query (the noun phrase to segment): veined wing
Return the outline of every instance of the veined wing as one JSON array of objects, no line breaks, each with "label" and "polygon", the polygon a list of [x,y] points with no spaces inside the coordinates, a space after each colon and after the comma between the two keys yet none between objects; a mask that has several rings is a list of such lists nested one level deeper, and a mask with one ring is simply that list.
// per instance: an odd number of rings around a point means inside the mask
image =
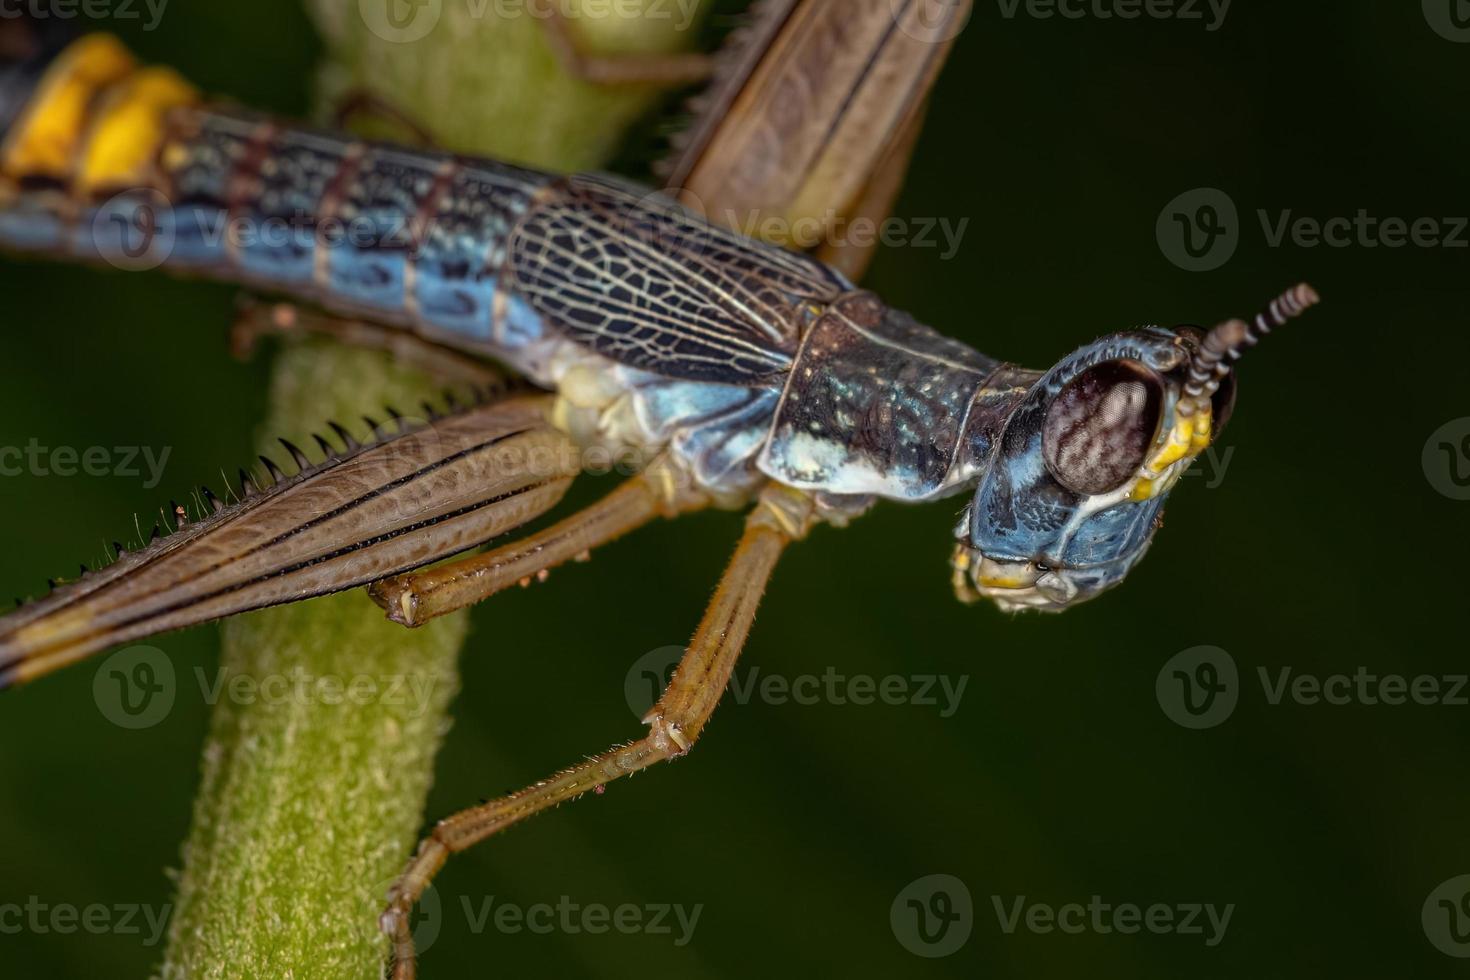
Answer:
[{"label": "veined wing", "polygon": [[799,342],[800,328],[812,304],[821,307],[852,287],[839,274],[808,258],[770,247],[705,222],[662,194],[601,176],[575,176],[547,190],[532,206],[510,240],[506,261],[514,290],[560,331],[613,360],[671,378],[743,385],[766,384],[789,369]]}]

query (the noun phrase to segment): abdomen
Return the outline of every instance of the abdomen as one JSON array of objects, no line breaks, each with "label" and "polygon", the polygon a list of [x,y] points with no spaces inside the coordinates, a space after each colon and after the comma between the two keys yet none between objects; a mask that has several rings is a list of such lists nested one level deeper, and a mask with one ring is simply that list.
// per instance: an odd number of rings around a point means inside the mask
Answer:
[{"label": "abdomen", "polygon": [[408,326],[459,346],[506,356],[541,337],[541,319],[522,301],[503,294],[499,276],[510,231],[553,177],[509,165],[367,143],[335,134],[288,127],[249,112],[203,106],[194,89],[169,69],[139,67],[116,40],[97,34],[77,41],[41,70],[12,67],[1,104],[13,107],[0,121],[0,247],[136,268],[158,267],[237,282],[384,322]]}]

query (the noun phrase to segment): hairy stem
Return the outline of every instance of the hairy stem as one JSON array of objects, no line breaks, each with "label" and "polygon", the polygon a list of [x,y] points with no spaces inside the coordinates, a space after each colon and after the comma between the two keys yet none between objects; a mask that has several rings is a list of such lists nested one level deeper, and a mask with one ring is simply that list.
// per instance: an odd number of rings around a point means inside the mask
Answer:
[{"label": "hairy stem", "polygon": [[[380,975],[388,948],[375,923],[386,893],[421,828],[435,753],[448,724],[448,708],[458,684],[456,660],[467,629],[464,613],[448,616],[412,633],[387,622],[364,595],[355,592],[252,614],[226,624],[221,660],[222,688],[204,752],[201,784],[162,971],[165,978],[356,978]],[[598,166],[655,93],[647,88],[600,89],[565,77],[531,16],[499,17],[495,5],[440,4],[441,16],[421,39],[406,41],[379,36],[353,1],[313,0],[330,54],[321,79],[324,105],[348,90],[366,88],[455,148],[564,170]],[[327,418],[355,419],[393,400],[414,405],[432,388],[428,381],[376,354],[315,341],[286,350],[275,366],[263,443],[281,434],[303,445]],[[688,24],[674,18],[578,18],[572,28],[591,49],[665,52],[689,41]]]}]

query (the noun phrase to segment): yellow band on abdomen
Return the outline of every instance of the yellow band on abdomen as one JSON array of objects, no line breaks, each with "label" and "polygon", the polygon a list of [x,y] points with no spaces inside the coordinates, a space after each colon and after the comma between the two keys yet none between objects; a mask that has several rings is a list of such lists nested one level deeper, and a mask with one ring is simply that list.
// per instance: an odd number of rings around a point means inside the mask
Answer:
[{"label": "yellow band on abdomen", "polygon": [[32,102],[0,149],[0,175],[13,180],[30,177],[47,177],[65,181],[73,173],[94,99],[103,90],[136,71],[137,63],[125,47],[113,36],[99,34],[83,37],[62,52],[43,77]]},{"label": "yellow band on abdomen", "polygon": [[80,194],[145,185],[149,182],[155,155],[164,139],[168,113],[175,108],[197,104],[200,92],[169,68],[151,67],[138,71],[113,89],[98,106],[81,149],[81,163],[75,175],[75,188]]}]

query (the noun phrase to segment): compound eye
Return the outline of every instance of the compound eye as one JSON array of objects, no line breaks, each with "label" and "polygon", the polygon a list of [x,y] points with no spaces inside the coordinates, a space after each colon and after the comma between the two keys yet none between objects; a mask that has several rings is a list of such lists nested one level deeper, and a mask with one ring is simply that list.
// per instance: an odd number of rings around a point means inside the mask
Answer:
[{"label": "compound eye", "polygon": [[1049,406],[1043,431],[1043,457],[1048,470],[1061,485],[1075,493],[1085,495],[1107,494],[1123,486],[1142,466],[1159,430],[1165,385],[1155,373],[1133,360],[1116,360],[1094,365],[1068,383]]}]

